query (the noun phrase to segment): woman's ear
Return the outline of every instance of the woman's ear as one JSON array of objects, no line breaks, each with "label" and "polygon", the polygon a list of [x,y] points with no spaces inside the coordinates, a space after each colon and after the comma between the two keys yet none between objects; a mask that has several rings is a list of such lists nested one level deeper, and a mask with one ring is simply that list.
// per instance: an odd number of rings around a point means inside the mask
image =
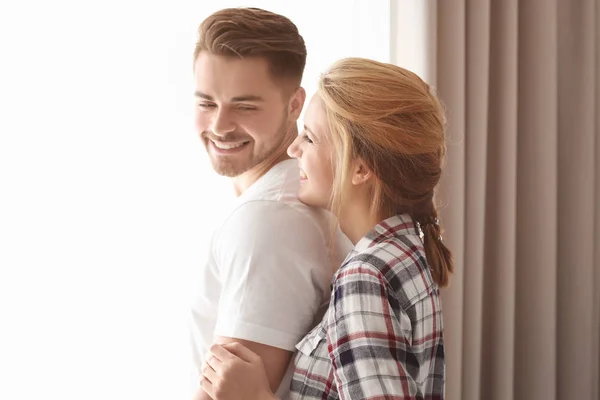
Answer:
[{"label": "woman's ear", "polygon": [[366,164],[362,159],[358,158],[354,161],[353,165],[351,181],[353,185],[360,185],[364,184],[369,183],[374,176],[373,172]]}]

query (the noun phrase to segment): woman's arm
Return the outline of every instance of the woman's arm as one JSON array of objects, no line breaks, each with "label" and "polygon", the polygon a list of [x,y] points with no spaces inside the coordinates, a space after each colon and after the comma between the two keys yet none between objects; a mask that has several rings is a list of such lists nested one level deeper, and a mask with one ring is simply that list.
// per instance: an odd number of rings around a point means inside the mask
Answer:
[{"label": "woman's arm", "polygon": [[341,399],[375,398],[398,399],[415,399],[422,394],[415,380],[419,373],[419,369],[428,358],[434,356],[431,348],[423,348],[423,352],[415,353],[415,348],[422,348],[421,344],[414,341],[428,341],[433,338],[414,337],[411,319],[402,309],[398,300],[390,295],[388,285],[380,271],[369,265],[360,265],[348,269],[338,276],[334,285],[333,309],[328,318],[327,337],[330,358],[334,368],[334,376]]}]

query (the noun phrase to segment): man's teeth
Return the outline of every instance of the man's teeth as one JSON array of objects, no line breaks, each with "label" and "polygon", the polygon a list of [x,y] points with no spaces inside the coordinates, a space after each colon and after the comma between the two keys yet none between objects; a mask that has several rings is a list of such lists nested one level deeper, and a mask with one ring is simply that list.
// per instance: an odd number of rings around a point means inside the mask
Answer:
[{"label": "man's teeth", "polygon": [[228,143],[212,141],[217,148],[227,150],[237,148],[242,146],[249,142],[232,143]]}]

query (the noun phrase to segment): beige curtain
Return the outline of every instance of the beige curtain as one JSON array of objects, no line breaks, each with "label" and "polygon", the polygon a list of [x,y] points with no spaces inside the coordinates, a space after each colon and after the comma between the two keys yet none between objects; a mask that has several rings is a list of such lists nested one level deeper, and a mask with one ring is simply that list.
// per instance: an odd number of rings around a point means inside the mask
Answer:
[{"label": "beige curtain", "polygon": [[451,400],[494,399],[553,400],[600,399],[600,45],[600,0],[439,0],[435,8],[436,42],[435,83],[448,108],[450,141],[447,169],[438,196],[443,205],[442,216],[446,229],[445,239],[454,252],[457,270],[450,288],[444,291],[445,332],[447,347],[447,398]]}]

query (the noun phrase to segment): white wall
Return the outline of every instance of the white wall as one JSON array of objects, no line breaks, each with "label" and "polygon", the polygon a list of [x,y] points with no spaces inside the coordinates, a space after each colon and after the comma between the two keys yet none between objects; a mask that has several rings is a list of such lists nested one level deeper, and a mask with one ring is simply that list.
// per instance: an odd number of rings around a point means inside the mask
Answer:
[{"label": "white wall", "polygon": [[203,261],[208,235],[224,199],[231,194],[226,182],[212,174],[192,125],[193,98],[191,57],[198,23],[213,10],[228,6],[253,5],[281,12],[295,21],[306,39],[309,55],[304,84],[310,94],[314,92],[318,74],[337,58],[354,55],[389,61],[389,1],[332,0],[313,2],[195,0],[165,1],[106,0],[101,2],[57,0],[24,2],[15,0],[0,4],[0,399],[166,399],[187,398],[189,357],[187,324],[189,300],[195,274]]},{"label": "white wall", "polygon": [[390,2],[392,19],[390,40],[391,50],[391,62],[415,72],[423,79],[429,83],[435,86],[436,67],[436,22],[437,0],[394,0]]}]

